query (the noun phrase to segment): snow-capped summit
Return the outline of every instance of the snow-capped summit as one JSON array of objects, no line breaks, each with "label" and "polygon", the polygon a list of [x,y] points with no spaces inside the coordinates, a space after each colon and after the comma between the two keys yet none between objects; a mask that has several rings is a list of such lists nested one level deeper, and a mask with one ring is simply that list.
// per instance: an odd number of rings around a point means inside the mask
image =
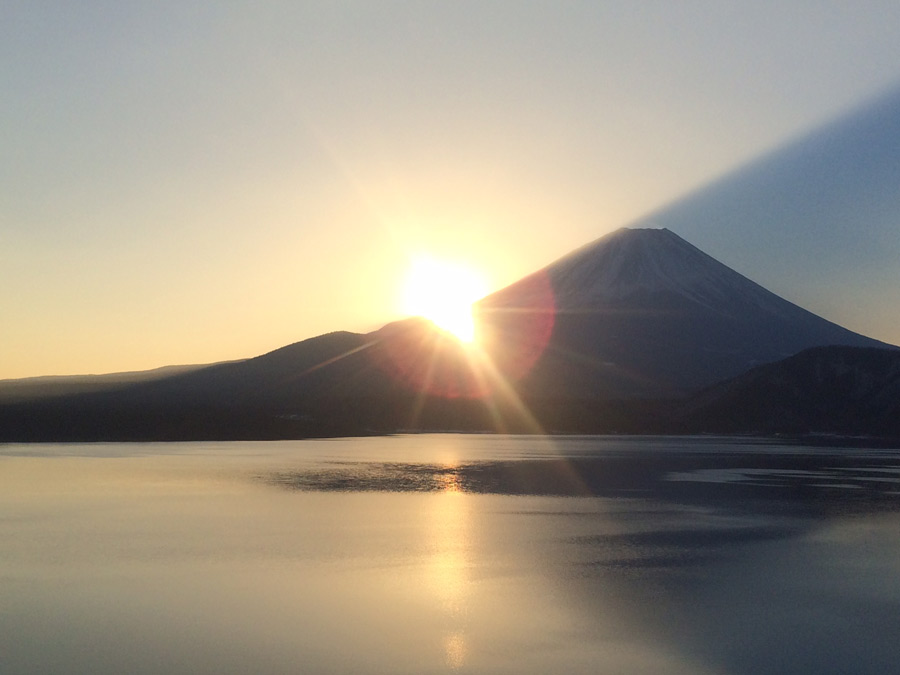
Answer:
[{"label": "snow-capped summit", "polygon": [[726,313],[732,312],[737,297],[762,309],[776,313],[786,312],[790,304],[719,262],[667,229],[637,229],[621,228],[567,255],[543,270],[552,280],[558,311],[577,311],[676,296],[705,308]]}]

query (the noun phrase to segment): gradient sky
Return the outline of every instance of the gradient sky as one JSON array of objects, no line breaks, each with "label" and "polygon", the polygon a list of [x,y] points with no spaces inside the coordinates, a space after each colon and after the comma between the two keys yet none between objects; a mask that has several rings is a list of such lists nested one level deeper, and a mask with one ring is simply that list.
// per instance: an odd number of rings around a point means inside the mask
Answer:
[{"label": "gradient sky", "polygon": [[[900,82],[900,3],[886,2],[398,2],[154,2],[5,0],[0,12],[0,377],[110,372],[247,357],[331,330],[369,331],[396,317],[410,256],[422,252],[456,258],[484,270],[491,288],[499,288],[591,240],[641,217],[747,161],[877,96]],[[809,299],[826,318],[841,320],[841,304],[854,304],[855,330],[900,343],[900,315],[882,296],[848,297],[802,288],[802,267],[811,261],[799,261],[796,297],[791,287],[774,289],[792,300]],[[766,271],[750,258],[737,270],[767,286]],[[880,316],[879,324],[866,324],[861,305]]]}]

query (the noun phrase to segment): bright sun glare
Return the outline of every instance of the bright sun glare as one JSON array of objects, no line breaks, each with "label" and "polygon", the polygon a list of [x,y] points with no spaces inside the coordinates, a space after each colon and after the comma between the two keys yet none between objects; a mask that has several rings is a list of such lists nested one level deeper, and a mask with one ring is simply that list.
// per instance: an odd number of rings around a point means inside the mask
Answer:
[{"label": "bright sun glare", "polygon": [[405,284],[403,308],[405,313],[426,318],[464,342],[473,342],[475,330],[472,312],[472,304],[488,293],[484,279],[477,272],[463,264],[421,256],[412,260]]}]

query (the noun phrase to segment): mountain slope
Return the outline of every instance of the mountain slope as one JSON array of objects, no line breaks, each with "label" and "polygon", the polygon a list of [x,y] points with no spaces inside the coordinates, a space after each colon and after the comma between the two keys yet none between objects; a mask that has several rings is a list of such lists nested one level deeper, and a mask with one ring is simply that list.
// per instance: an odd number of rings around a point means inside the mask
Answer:
[{"label": "mountain slope", "polygon": [[900,349],[873,349],[830,346],[809,349],[780,362],[763,365],[733,379],[714,386],[696,395],[686,402],[681,414],[685,430],[724,433],[830,433],[848,435],[861,434],[900,437]]},{"label": "mountain slope", "polygon": [[568,255],[531,276],[484,299],[478,307],[485,323],[503,326],[503,322],[531,315],[536,325],[552,313],[553,329],[543,356],[521,385],[529,395],[620,398],[674,396],[737,374],[759,364],[779,360],[809,347],[834,344],[877,347],[887,346],[843,328],[786,301],[725,266],[666,229],[634,229],[622,228]]},{"label": "mountain slope", "polygon": [[250,359],[198,368],[190,372],[146,382],[130,382],[103,390],[59,395],[54,387],[29,399],[0,404],[0,441],[100,441],[289,438],[386,433],[409,428],[447,428],[465,418],[465,428],[491,429],[484,406],[473,402],[484,392],[460,344],[422,318],[393,323],[366,335],[338,332],[315,337]]},{"label": "mountain slope", "polygon": [[97,375],[42,376],[27,378],[0,380],[0,403],[11,403],[42,399],[51,396],[62,396],[116,389],[136,383],[168,378],[178,374],[209,367],[205,365],[183,365],[181,366],[168,366],[145,371],[136,371]]}]

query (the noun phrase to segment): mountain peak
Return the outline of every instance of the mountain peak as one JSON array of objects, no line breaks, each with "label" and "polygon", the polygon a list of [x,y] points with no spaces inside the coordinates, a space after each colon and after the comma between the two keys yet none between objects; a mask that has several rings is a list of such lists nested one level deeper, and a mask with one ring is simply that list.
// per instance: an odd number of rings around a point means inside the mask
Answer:
[{"label": "mountain peak", "polygon": [[558,260],[543,270],[552,280],[558,310],[578,311],[586,309],[638,303],[655,305],[675,299],[718,311],[730,312],[734,295],[774,313],[784,311],[782,304],[789,304],[712,258],[668,229],[638,228],[620,228]]}]

